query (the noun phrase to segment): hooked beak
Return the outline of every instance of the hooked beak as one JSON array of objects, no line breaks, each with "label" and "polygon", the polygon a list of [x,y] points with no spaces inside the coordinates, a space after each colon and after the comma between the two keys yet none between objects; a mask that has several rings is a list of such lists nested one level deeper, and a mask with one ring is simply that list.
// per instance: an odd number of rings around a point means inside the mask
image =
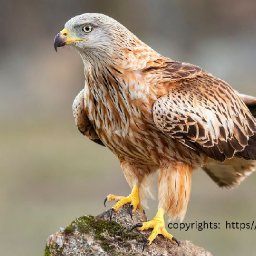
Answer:
[{"label": "hooked beak", "polygon": [[54,39],[54,48],[57,53],[57,47],[62,47],[66,45],[69,45],[73,43],[83,41],[83,39],[79,38],[71,37],[69,32],[68,29],[65,28],[57,34]]}]

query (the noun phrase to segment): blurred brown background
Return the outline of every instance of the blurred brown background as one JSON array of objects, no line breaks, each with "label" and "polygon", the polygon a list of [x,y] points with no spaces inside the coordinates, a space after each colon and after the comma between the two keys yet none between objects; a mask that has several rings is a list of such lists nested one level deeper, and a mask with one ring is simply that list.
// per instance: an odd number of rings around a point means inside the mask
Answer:
[{"label": "blurred brown background", "polygon": [[[1,28],[0,37],[0,123],[0,169],[1,173],[0,186],[0,254],[6,256],[17,255],[21,256],[42,255],[47,236],[67,224],[76,217],[86,214],[96,214],[103,210],[103,199],[108,193],[127,194],[129,190],[115,157],[107,150],[83,138],[75,127],[71,111],[72,100],[83,86],[83,68],[79,56],[68,48],[62,49],[55,53],[53,47],[53,38],[70,17],[86,12],[101,12],[111,16],[120,21],[144,41],[163,54],[175,59],[197,64],[230,83],[233,87],[244,93],[256,95],[255,87],[256,31],[256,2],[252,0],[202,0],[180,1],[148,0],[138,1],[56,0],[39,0],[7,1],[1,0],[0,19]],[[185,222],[200,221],[212,221],[221,223],[223,229],[216,231],[212,230],[183,232],[172,231],[179,239],[188,239],[199,245],[206,247],[216,255],[251,255],[256,249],[255,231],[239,231],[225,230],[225,220],[247,222],[255,219],[256,211],[255,199],[256,195],[256,173],[235,190],[227,191],[219,188],[202,172],[196,172],[194,176],[191,200]],[[151,209],[148,213],[150,217],[155,210],[153,202]]]}]

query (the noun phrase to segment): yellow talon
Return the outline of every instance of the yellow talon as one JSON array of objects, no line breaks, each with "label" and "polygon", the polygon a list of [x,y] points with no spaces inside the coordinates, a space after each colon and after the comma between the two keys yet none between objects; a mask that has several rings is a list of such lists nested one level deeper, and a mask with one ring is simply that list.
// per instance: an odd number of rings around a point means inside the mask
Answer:
[{"label": "yellow talon", "polygon": [[164,214],[164,210],[161,208],[159,208],[157,213],[155,217],[152,220],[142,223],[142,226],[138,229],[141,231],[146,230],[151,228],[153,229],[151,234],[148,238],[148,243],[149,245],[154,241],[157,236],[157,235],[161,235],[170,240],[175,241],[179,246],[179,242],[169,233],[167,231],[165,227]]},{"label": "yellow talon", "polygon": [[133,212],[137,210],[135,209],[141,209],[140,202],[139,194],[139,190],[138,186],[134,186],[130,194],[126,197],[122,196],[118,196],[111,194],[108,195],[106,199],[108,201],[117,201],[117,203],[111,208],[116,211],[117,211],[123,206],[126,204],[130,203],[133,207]]}]

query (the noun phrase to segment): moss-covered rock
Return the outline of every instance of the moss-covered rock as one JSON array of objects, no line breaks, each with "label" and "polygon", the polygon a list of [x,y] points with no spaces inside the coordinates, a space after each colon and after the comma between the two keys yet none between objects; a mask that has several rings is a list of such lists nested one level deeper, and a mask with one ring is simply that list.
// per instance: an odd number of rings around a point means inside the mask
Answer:
[{"label": "moss-covered rock", "polygon": [[187,255],[185,256],[200,255],[209,256],[211,254],[187,241],[181,242],[181,246],[178,246],[170,241],[160,237],[157,238],[152,245],[146,247],[142,252],[143,242],[149,234],[149,230],[143,234],[135,230],[130,232],[131,227],[135,224],[146,220],[145,214],[141,212],[137,212],[134,214],[132,220],[129,214],[129,206],[125,206],[118,213],[114,213],[111,222],[109,219],[109,213],[108,211],[96,217],[92,216],[83,216],[72,221],[70,225],[49,237],[44,256],[81,256],[86,255],[99,256],[131,256],[148,255],[152,256],[161,255]]}]

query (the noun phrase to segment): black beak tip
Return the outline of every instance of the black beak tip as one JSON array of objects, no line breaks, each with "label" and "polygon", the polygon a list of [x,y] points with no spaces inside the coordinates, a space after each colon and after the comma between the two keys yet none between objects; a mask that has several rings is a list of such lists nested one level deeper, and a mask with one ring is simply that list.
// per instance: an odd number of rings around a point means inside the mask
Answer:
[{"label": "black beak tip", "polygon": [[57,53],[57,48],[60,47],[64,46],[66,44],[64,40],[60,35],[59,33],[55,36],[54,41],[54,48]]}]

